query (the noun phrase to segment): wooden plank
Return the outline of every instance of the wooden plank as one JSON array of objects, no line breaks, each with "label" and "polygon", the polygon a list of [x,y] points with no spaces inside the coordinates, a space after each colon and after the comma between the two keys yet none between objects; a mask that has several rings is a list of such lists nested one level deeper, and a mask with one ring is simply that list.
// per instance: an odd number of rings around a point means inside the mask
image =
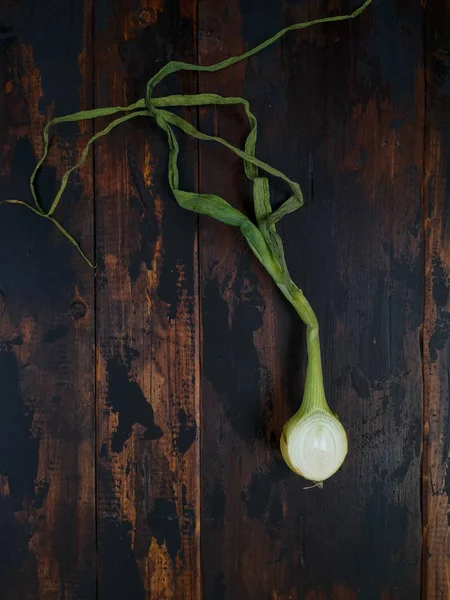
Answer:
[{"label": "wooden plank", "polygon": [[[237,231],[201,218],[200,246],[203,326],[202,463],[202,548],[205,597],[217,600],[240,598],[419,599],[420,593],[421,515],[420,510],[420,456],[422,424],[420,337],[423,291],[421,243],[421,198],[424,94],[421,61],[421,8],[417,2],[376,3],[354,24],[343,23],[289,35],[283,43],[230,70],[200,77],[200,89],[247,97],[259,119],[259,155],[302,183],[308,205],[282,224],[290,271],[316,309],[320,323],[328,401],[349,430],[350,454],[340,473],[321,489],[304,490],[305,483],[286,469],[277,450],[281,426],[298,406],[301,392],[304,329],[245,247]],[[254,46],[286,24],[347,10],[347,3],[273,1],[199,0],[199,57],[204,65]],[[220,193],[236,205],[248,207],[248,190],[244,185],[242,164],[221,149],[201,145],[200,191]],[[201,112],[201,128],[240,143],[246,127],[236,111]],[[288,193],[278,188],[275,203]]]},{"label": "wooden plank", "polygon": [[[93,600],[95,596],[95,417],[93,332],[94,306],[94,273],[53,225],[22,208],[1,206],[0,211],[0,444],[0,594],[4,600]],[[50,3],[21,0],[0,5],[0,199],[17,198],[31,202],[28,180],[38,156],[42,153],[42,128],[47,118],[91,106],[91,1]],[[92,163],[87,162],[81,177],[69,185],[66,201],[56,214],[92,255],[93,243]],[[58,131],[55,149],[39,180],[39,188],[48,205],[64,169],[75,160],[76,152],[90,135],[90,126],[76,125]]]},{"label": "wooden plank", "polygon": [[[167,145],[154,124],[141,119],[112,132],[100,142],[95,155],[97,235],[99,269],[97,279],[97,378],[99,409],[98,499],[99,503],[99,599],[197,600],[199,596],[199,443],[196,435],[199,424],[199,338],[197,288],[196,217],[179,209],[167,186]],[[96,6],[95,23],[96,104],[100,106],[131,103],[144,95],[146,81],[171,58],[195,59],[195,1],[175,3],[150,0],[119,0]],[[182,146],[182,177],[188,189],[196,188],[196,144]],[[174,79],[158,93],[195,90],[194,78]]]},{"label": "wooden plank", "polygon": [[427,106],[427,130],[425,152],[424,216],[425,252],[425,318],[423,339],[424,357],[425,414],[424,419],[425,438],[423,468],[424,494],[423,498],[425,527],[424,564],[425,581],[423,598],[430,600],[442,600],[450,597],[449,564],[450,559],[449,522],[449,496],[450,492],[449,467],[449,397],[450,348],[449,344],[450,326],[449,312],[450,254],[450,198],[448,188],[450,146],[449,125],[450,98],[448,92],[450,80],[448,75],[447,58],[450,49],[449,24],[450,9],[446,1],[426,2],[425,13],[425,50]]}]

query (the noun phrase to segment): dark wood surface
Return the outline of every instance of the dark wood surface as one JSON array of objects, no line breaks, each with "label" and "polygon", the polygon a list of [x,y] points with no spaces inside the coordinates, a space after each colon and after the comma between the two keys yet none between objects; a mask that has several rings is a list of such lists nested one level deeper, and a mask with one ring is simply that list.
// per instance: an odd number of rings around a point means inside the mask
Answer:
[{"label": "dark wood surface", "polygon": [[[219,73],[171,77],[159,93],[208,91],[247,97],[259,121],[258,155],[301,183],[307,204],[281,224],[289,268],[317,312],[320,323],[327,397],[349,431],[350,453],[341,471],[320,489],[304,489],[307,484],[288,470],[277,451],[281,427],[300,402],[305,363],[304,328],[234,229],[180,210],[167,187],[166,143],[154,123],[135,119],[101,140],[79,175],[73,177],[58,216],[99,265],[94,273],[53,226],[19,207],[0,206],[0,599],[9,600],[442,600],[450,598],[449,479],[449,359],[450,197],[446,181],[450,159],[450,6],[442,0],[378,0],[355,22],[329,25],[295,33],[251,60]],[[42,147],[41,132],[47,118],[90,107],[130,103],[143,96],[146,81],[171,58],[208,64],[248,49],[290,23],[354,9],[358,2],[313,0],[113,0],[106,2],[7,0],[0,4],[0,198],[30,199],[28,179]],[[180,138],[183,188],[216,193],[249,211],[249,193],[241,162],[224,149]],[[59,127],[49,160],[39,179],[39,189],[47,204],[65,167],[72,163],[99,122]],[[240,146],[247,128],[240,110],[186,110],[184,117]],[[285,198],[286,190],[277,186],[274,203]]]}]

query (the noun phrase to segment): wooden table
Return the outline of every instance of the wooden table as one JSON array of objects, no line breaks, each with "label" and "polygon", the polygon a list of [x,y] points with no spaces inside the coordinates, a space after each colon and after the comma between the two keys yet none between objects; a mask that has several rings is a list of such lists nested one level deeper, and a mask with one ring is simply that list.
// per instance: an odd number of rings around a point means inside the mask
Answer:
[{"label": "wooden table", "polygon": [[[259,156],[302,184],[307,205],[284,220],[280,228],[291,273],[316,309],[320,324],[327,397],[349,431],[350,453],[341,471],[321,489],[304,490],[305,481],[290,473],[277,451],[281,426],[300,404],[305,366],[304,327],[247,248],[238,230],[180,210],[167,188],[166,143],[154,123],[144,119],[122,126],[100,141],[80,174],[73,177],[58,216],[99,264],[93,272],[51,224],[20,207],[0,207],[0,594],[2,600],[372,600],[449,599],[449,356],[450,198],[446,180],[450,162],[450,5],[442,0],[378,0],[354,23],[333,24],[291,34],[255,58],[220,73],[171,77],[159,93],[210,91],[247,97],[259,120]],[[146,81],[171,58],[209,64],[252,47],[287,24],[353,9],[359,2],[309,0],[83,0],[3,0],[0,9],[0,198],[31,200],[27,180],[42,149],[42,128],[48,118],[80,109],[130,103],[143,96]],[[249,210],[249,191],[240,161],[222,148],[181,138],[183,189],[219,193],[236,206]],[[50,159],[39,180],[40,195],[48,207],[60,176],[101,122],[58,127]],[[201,129],[241,145],[247,127],[239,108],[188,110],[183,114]],[[277,184],[274,205],[286,197],[287,189]]]}]

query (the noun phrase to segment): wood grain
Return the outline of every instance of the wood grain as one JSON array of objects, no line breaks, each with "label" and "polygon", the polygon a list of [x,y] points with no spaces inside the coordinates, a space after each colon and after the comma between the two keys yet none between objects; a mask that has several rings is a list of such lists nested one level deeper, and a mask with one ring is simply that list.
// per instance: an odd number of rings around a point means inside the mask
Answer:
[{"label": "wood grain", "polygon": [[[0,596],[6,600],[91,600],[95,598],[95,497],[94,493],[95,419],[93,334],[94,314],[94,274],[53,226],[24,209],[1,207],[0,218],[0,443]],[[92,54],[90,2],[54,4],[50,12],[31,1],[3,2],[0,8],[0,181],[1,199],[14,198],[31,201],[28,180],[37,158],[42,152],[42,127],[47,118],[92,106],[90,61],[85,59]],[[57,215],[92,255],[93,244],[92,163],[87,163],[80,177],[70,184],[64,206]],[[75,159],[79,147],[89,136],[90,126],[75,125],[56,132],[56,147],[39,179],[39,190],[47,207],[62,173]]]},{"label": "wood grain", "polygon": [[[424,92],[421,47],[421,9],[417,3],[377,3],[355,24],[332,25],[289,36],[285,41],[232,71],[200,77],[200,89],[247,97],[259,119],[259,155],[302,183],[308,206],[286,220],[281,229],[287,242],[287,258],[293,275],[316,309],[321,325],[326,384],[329,401],[350,431],[350,454],[341,472],[322,489],[304,490],[304,483],[286,470],[276,449],[283,421],[299,406],[304,331],[249,254],[237,232],[203,219],[200,242],[204,347],[202,418],[202,550],[206,598],[419,598],[421,541],[420,488],[420,459],[422,415],[420,336],[423,290],[421,243],[421,200]],[[286,24],[330,14],[329,3],[222,2],[199,0],[199,53],[202,63],[210,63],[253,46]],[[215,148],[201,146],[201,191],[220,192],[230,201],[245,206],[249,196],[239,163]],[[246,128],[236,115],[218,117],[215,113],[202,116],[202,127],[239,142]],[[333,10],[340,13],[350,6],[335,2]],[[280,189],[273,202],[287,192]]]},{"label": "wood grain", "polygon": [[[99,402],[98,463],[98,529],[99,569],[98,598],[103,599],[197,600],[200,596],[199,579],[199,444],[196,432],[199,426],[199,343],[196,237],[196,218],[178,208],[166,184],[167,149],[154,124],[141,119],[114,131],[96,150],[96,211],[98,259],[97,292],[97,386]],[[95,96],[97,105],[128,104],[144,96],[147,79],[173,57],[195,60],[195,6],[194,2],[117,1],[95,7]],[[183,145],[183,178],[188,188],[196,188],[196,144]],[[195,92],[193,79],[173,80],[158,92]]]},{"label": "wood grain", "polygon": [[[234,229],[180,210],[167,187],[167,144],[152,121],[135,120],[104,137],[79,175],[73,177],[57,215],[99,264],[96,276],[52,225],[21,208],[0,206],[0,598],[7,600],[413,600],[443,600],[449,597],[449,300],[450,262],[448,171],[450,9],[445,1],[377,0],[357,21],[296,32],[251,60],[219,73],[172,77],[157,94],[206,91],[247,97],[259,121],[258,155],[301,183],[307,205],[280,225],[292,274],[314,306],[320,321],[327,397],[349,432],[350,454],[341,471],[322,490],[310,489],[286,468],[277,449],[281,427],[300,402],[305,365],[304,328]],[[290,23],[354,9],[358,0],[114,0],[107,2],[7,0],[0,4],[0,200],[12,197],[30,201],[27,180],[42,149],[42,129],[48,118],[88,107],[130,103],[143,96],[146,81],[171,58],[208,64],[244,51]],[[240,160],[217,146],[187,141],[179,135],[182,188],[217,193],[251,214],[250,192]],[[39,178],[39,190],[47,207],[64,169],[73,163],[94,128],[89,122],[57,129],[48,165]],[[237,107],[184,111],[187,119],[241,147],[248,127]],[[275,184],[274,207],[288,192]]]},{"label": "wood grain", "polygon": [[425,13],[425,54],[427,93],[427,132],[424,159],[426,177],[424,186],[425,280],[425,318],[423,338],[424,360],[425,407],[424,421],[425,437],[423,468],[424,482],[424,586],[423,597],[429,600],[444,600],[450,597],[450,574],[449,505],[450,483],[448,472],[449,468],[449,381],[450,363],[449,346],[450,324],[449,314],[450,248],[450,204],[448,188],[450,140],[448,132],[450,103],[447,58],[450,48],[450,32],[448,21],[450,10],[446,2],[427,3]]}]

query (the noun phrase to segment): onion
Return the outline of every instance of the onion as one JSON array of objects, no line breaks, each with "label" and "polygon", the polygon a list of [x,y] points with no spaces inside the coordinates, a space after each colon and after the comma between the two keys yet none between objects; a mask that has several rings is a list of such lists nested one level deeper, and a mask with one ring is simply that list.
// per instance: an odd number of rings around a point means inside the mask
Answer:
[{"label": "onion", "polygon": [[[281,451],[286,462],[292,470],[307,479],[320,483],[334,474],[340,467],[347,453],[347,436],[337,417],[330,411],[325,398],[321,363],[318,322],[313,310],[302,292],[291,279],[286,263],[282,241],[276,230],[277,222],[303,205],[303,196],[299,185],[280,171],[256,158],[257,122],[247,101],[242,98],[229,98],[209,93],[153,97],[153,90],[165,77],[181,70],[204,72],[215,72],[251,57],[274,43],[290,31],[304,29],[311,26],[355,19],[371,4],[372,0],[366,0],[361,6],[350,14],[336,15],[303,23],[297,23],[283,29],[267,40],[238,56],[232,56],[214,65],[195,65],[178,61],[171,61],[161,68],[147,83],[145,97],[130,105],[92,109],[54,118],[46,124],[43,134],[43,153],[36,165],[29,182],[34,205],[14,198],[0,202],[24,206],[40,217],[50,220],[75,247],[90,266],[94,267],[75,239],[54,216],[72,172],[83,164],[93,143],[119,125],[136,117],[152,118],[166,134],[169,148],[168,177],[170,187],[177,202],[185,209],[217,219],[222,222],[239,228],[251,249],[305,324],[308,361],[303,402],[298,412],[285,424],[281,439]],[[173,127],[196,139],[214,141],[228,148],[243,160],[247,178],[253,182],[254,212],[256,222],[217,195],[183,191],[179,186],[180,181],[178,166],[179,146]],[[59,124],[114,115],[125,112],[89,139],[77,164],[64,173],[60,187],[47,211],[40,202],[35,186],[35,179],[48,154],[49,146],[49,128]],[[241,104],[251,127],[243,151],[221,138],[204,134],[168,108],[176,107]],[[274,211],[271,206],[268,174],[288,184],[292,195]]]},{"label": "onion", "polygon": [[347,436],[345,430],[339,420],[327,410],[316,409],[306,415],[299,416],[300,411],[285,423],[280,442],[281,451],[285,461],[292,471],[309,480],[320,483],[332,476],[341,466],[347,454],[348,448]]}]

